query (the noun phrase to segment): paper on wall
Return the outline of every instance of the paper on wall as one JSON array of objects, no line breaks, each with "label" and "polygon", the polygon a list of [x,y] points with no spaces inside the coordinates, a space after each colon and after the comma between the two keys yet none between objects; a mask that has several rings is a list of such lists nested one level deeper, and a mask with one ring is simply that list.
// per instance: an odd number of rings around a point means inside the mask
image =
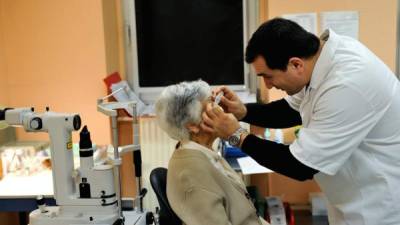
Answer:
[{"label": "paper on wall", "polygon": [[296,14],[286,14],[282,15],[283,18],[288,19],[297,23],[307,31],[317,35],[317,14],[315,13],[300,13]]},{"label": "paper on wall", "polygon": [[357,11],[333,11],[331,12],[323,12],[320,14],[321,22],[321,32],[322,32],[329,28],[336,32],[335,33],[351,37],[355,39],[358,39],[359,27],[359,15]]}]

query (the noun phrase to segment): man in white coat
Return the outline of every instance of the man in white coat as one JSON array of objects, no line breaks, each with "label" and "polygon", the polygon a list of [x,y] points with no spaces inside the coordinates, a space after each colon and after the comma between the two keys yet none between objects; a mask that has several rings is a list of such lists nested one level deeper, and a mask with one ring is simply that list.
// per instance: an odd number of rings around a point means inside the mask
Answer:
[{"label": "man in white coat", "polygon": [[[306,31],[294,22],[279,18],[275,18],[261,25],[249,41],[246,51],[246,61],[252,64],[257,75],[262,77],[266,86],[270,88],[274,87],[286,91],[288,96],[280,100],[266,104],[243,104],[234,92],[225,87],[218,88],[214,93],[225,92],[220,104],[224,110],[209,104],[203,116],[203,129],[213,133],[239,147],[263,165],[279,173],[298,180],[315,179],[327,197],[329,221],[331,225],[391,225],[400,224],[400,86],[398,80],[390,69],[376,56],[358,41],[335,33],[331,30],[326,30],[320,38]],[[290,145],[284,145],[261,139],[240,129],[238,119],[252,124],[272,128],[285,128],[297,125],[302,125],[298,138]]]}]

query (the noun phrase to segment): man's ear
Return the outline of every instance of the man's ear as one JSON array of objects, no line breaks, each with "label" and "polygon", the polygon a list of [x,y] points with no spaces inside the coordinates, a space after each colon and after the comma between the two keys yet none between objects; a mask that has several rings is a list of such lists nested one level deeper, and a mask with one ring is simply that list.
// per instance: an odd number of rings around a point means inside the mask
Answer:
[{"label": "man's ear", "polygon": [[291,57],[293,58],[290,58],[288,63],[290,63],[288,64],[294,68],[292,69],[299,70],[303,71],[304,69],[304,61],[300,58],[296,57]]},{"label": "man's ear", "polygon": [[200,128],[198,124],[191,123],[187,123],[186,126],[186,127],[189,131],[191,133],[197,134],[200,130]]}]

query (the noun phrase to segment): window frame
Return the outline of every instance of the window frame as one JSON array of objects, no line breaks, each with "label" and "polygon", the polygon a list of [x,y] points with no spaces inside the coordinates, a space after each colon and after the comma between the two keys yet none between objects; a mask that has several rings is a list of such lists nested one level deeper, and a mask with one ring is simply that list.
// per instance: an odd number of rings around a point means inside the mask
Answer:
[{"label": "window frame", "polygon": [[[134,92],[138,95],[140,99],[146,103],[153,103],[164,87],[139,87],[139,73],[138,60],[136,36],[136,25],[135,0],[122,0],[122,7],[124,26],[124,39],[125,61],[125,65],[126,79],[128,83],[133,89]],[[243,4],[243,52],[244,52],[250,37],[257,27],[259,22],[259,1],[252,1],[242,0]],[[228,87],[237,92],[245,92],[256,93],[256,76],[252,76],[252,72],[249,65],[244,60],[244,85],[227,85]]]}]

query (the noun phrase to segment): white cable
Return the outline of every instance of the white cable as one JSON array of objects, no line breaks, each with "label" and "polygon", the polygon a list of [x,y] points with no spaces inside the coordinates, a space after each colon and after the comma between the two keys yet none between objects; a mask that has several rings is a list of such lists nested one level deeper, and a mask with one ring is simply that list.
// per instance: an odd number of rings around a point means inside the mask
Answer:
[{"label": "white cable", "polygon": [[126,87],[122,87],[114,91],[108,95],[102,98],[102,100],[104,100],[110,97],[124,89]]}]

